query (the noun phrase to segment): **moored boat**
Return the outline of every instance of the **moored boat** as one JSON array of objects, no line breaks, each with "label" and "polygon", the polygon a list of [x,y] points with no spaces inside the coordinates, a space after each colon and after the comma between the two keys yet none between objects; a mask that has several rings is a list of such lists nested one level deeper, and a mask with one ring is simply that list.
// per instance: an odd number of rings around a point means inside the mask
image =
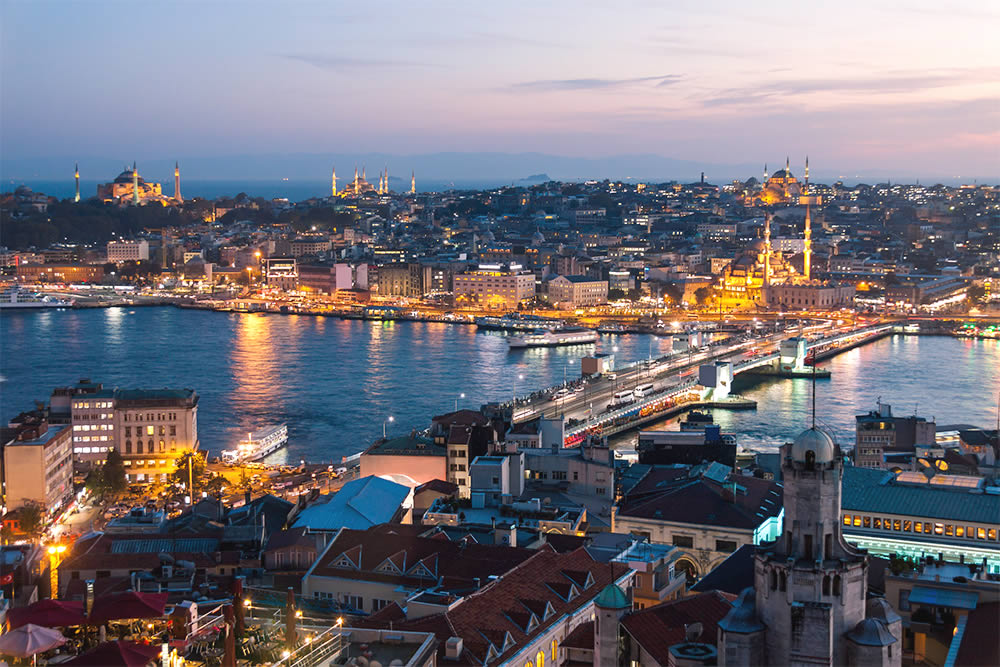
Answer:
[{"label": "moored boat", "polygon": [[596,343],[599,335],[593,330],[581,328],[564,328],[548,331],[542,330],[519,336],[513,336],[508,339],[510,349],[516,349],[532,347],[545,347],[575,345],[588,345]]},{"label": "moored boat", "polygon": [[287,443],[287,425],[283,423],[263,428],[247,434],[247,438],[240,441],[235,450],[223,450],[220,457],[224,463],[232,464],[255,461],[259,461],[282,447]]}]

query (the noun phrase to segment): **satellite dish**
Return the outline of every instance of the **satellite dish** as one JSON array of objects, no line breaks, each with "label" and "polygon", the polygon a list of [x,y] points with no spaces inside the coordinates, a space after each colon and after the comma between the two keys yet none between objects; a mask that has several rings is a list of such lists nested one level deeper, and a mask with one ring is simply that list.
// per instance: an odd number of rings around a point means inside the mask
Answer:
[{"label": "satellite dish", "polygon": [[685,635],[686,641],[691,642],[697,641],[703,633],[703,626],[701,622],[696,622],[691,624],[685,624]]}]

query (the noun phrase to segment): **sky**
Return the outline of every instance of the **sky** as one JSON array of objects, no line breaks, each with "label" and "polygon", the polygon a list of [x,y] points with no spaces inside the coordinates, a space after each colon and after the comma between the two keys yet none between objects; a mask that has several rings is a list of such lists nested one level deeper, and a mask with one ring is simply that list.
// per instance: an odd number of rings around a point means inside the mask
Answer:
[{"label": "sky", "polygon": [[1000,6],[979,0],[762,2],[697,0],[588,2],[418,2],[90,1],[0,0],[0,155],[8,166],[43,158],[114,158],[119,161],[299,153],[534,153],[585,158],[640,154],[720,164],[779,164],[789,154],[798,165],[808,153],[814,171],[870,169],[962,178],[1000,178]]}]

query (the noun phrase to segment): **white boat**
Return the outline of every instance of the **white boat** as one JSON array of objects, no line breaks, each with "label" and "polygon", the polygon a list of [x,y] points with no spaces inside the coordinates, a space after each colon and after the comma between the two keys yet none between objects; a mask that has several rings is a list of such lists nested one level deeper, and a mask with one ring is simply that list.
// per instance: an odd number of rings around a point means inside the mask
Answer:
[{"label": "white boat", "polygon": [[224,463],[230,464],[254,461],[258,461],[284,446],[287,442],[287,425],[283,423],[267,427],[247,434],[247,438],[238,443],[237,449],[231,450],[223,450],[220,457]]},{"label": "white boat", "polygon": [[595,344],[598,339],[598,334],[592,330],[580,328],[565,328],[549,331],[537,331],[533,333],[520,336],[513,336],[508,339],[510,349],[571,345]]},{"label": "white boat", "polygon": [[51,308],[63,308],[73,306],[72,302],[59,299],[45,295],[15,285],[7,288],[0,292],[0,309]]},{"label": "white boat", "polygon": [[563,321],[555,319],[542,317],[531,314],[526,314],[511,312],[501,316],[488,316],[476,317],[474,321],[478,329],[489,330],[524,331],[533,331],[541,329],[555,329],[563,326]]}]

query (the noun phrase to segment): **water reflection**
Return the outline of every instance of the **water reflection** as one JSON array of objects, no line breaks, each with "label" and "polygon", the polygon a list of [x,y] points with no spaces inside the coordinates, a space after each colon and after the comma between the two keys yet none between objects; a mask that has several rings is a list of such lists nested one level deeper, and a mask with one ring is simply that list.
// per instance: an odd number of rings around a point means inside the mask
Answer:
[{"label": "water reflection", "polygon": [[[382,421],[391,413],[396,434],[427,426],[431,416],[453,410],[460,392],[463,406],[475,408],[484,402],[509,400],[515,382],[521,394],[579,375],[579,358],[594,351],[614,353],[620,364],[665,352],[669,338],[602,335],[596,348],[559,348],[510,352],[503,336],[477,333],[474,327],[426,323],[379,323],[299,316],[225,314],[168,308],[137,308],[125,318],[121,311],[87,310],[0,315],[0,375],[6,379],[0,392],[0,410],[6,420],[50,395],[52,388],[76,382],[81,376],[121,387],[192,387],[201,395],[199,429],[203,444],[214,452],[233,446],[246,431],[282,421],[289,425],[289,449],[276,458],[332,461],[362,448],[381,435]],[[1000,387],[1000,342],[931,338],[895,337],[840,355],[827,363],[833,378],[818,382],[817,411],[843,442],[853,441],[853,415],[872,409],[879,395],[901,414],[911,413],[919,402],[919,413],[943,424],[961,422],[990,426],[995,423],[996,397]],[[810,380],[739,380],[735,390],[760,401],[757,412],[716,412],[716,420],[751,445],[776,446],[809,425]]]}]

